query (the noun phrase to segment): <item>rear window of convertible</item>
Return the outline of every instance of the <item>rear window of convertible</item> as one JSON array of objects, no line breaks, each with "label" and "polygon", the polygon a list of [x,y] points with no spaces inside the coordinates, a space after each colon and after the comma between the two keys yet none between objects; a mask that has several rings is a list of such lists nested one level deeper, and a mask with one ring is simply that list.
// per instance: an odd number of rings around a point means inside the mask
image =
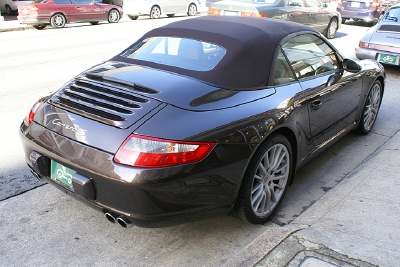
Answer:
[{"label": "rear window of convertible", "polygon": [[150,37],[137,44],[134,45],[125,51],[121,56],[128,58],[146,61],[196,71],[208,71],[213,69],[224,56],[226,54],[226,50],[221,46],[197,40],[173,37]]}]

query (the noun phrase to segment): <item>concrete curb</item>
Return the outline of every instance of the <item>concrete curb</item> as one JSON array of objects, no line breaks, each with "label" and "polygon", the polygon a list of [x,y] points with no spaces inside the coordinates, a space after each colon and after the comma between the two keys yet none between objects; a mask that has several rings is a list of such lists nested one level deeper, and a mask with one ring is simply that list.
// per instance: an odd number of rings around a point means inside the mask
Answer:
[{"label": "concrete curb", "polygon": [[291,234],[300,229],[292,225],[288,225],[281,227],[273,223],[266,223],[268,228],[263,234],[258,237],[246,247],[234,255],[232,257],[229,261],[221,267],[230,267],[253,266],[256,264],[272,251],[276,247]]}]

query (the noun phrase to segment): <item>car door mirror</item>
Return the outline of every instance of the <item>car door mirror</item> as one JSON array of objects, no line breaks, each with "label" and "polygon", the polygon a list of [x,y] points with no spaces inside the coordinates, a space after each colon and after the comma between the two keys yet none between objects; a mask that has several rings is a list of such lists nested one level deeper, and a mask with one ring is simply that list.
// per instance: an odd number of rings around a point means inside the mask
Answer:
[{"label": "car door mirror", "polygon": [[345,70],[349,72],[356,73],[360,71],[361,70],[361,66],[358,63],[351,59],[344,59],[343,62],[343,66],[344,70]]},{"label": "car door mirror", "polygon": [[326,3],[325,3],[321,6],[324,8],[328,8],[328,4]]}]

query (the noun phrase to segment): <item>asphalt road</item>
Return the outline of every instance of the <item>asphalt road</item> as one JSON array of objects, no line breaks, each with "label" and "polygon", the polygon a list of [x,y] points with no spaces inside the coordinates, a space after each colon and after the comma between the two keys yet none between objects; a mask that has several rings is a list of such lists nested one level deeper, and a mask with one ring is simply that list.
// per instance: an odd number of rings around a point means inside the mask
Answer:
[{"label": "asphalt road", "polygon": [[[105,24],[90,26],[84,24],[72,25],[60,30],[52,29],[0,33],[0,155],[0,214],[11,218],[0,217],[0,258],[12,266],[23,265],[64,266],[89,265],[98,266],[111,265],[153,266],[161,263],[165,266],[218,266],[226,262],[231,255],[245,246],[271,225],[248,225],[226,216],[175,227],[158,229],[146,229],[134,227],[127,230],[108,223],[103,215],[84,206],[50,186],[38,183],[25,166],[18,134],[19,125],[37,99],[56,90],[78,73],[118,53],[147,31],[153,28],[185,17],[157,20],[141,19],[134,21],[122,21],[117,24]],[[272,221],[280,225],[288,224],[303,212],[359,165],[400,129],[398,114],[400,110],[397,100],[400,96],[396,83],[400,82],[400,68],[387,66],[387,81],[381,110],[373,130],[368,136],[362,136],[352,133],[342,139],[297,173],[294,184],[290,187],[282,206]],[[353,21],[343,25],[333,42],[345,57],[354,58],[354,49],[367,26]],[[4,226],[14,221],[15,225],[13,233],[5,232]]]}]

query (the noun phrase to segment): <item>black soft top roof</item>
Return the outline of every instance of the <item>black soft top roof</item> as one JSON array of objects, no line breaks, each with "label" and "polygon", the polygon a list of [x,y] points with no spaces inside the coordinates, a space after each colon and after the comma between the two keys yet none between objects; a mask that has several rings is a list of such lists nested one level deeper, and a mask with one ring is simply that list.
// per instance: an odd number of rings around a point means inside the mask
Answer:
[{"label": "black soft top roof", "polygon": [[213,70],[207,71],[196,71],[149,62],[135,59],[131,59],[121,56],[126,50],[112,59],[168,71],[195,78],[220,87],[234,89],[257,88],[267,86],[272,62],[277,46],[283,38],[290,34],[304,31],[317,32],[311,28],[304,25],[275,19],[243,17],[203,16],[195,18],[174,22],[162,27],[151,30],[136,42],[133,46],[145,39],[155,36],[168,36],[194,39],[219,45],[223,47],[227,50],[226,54]]}]

